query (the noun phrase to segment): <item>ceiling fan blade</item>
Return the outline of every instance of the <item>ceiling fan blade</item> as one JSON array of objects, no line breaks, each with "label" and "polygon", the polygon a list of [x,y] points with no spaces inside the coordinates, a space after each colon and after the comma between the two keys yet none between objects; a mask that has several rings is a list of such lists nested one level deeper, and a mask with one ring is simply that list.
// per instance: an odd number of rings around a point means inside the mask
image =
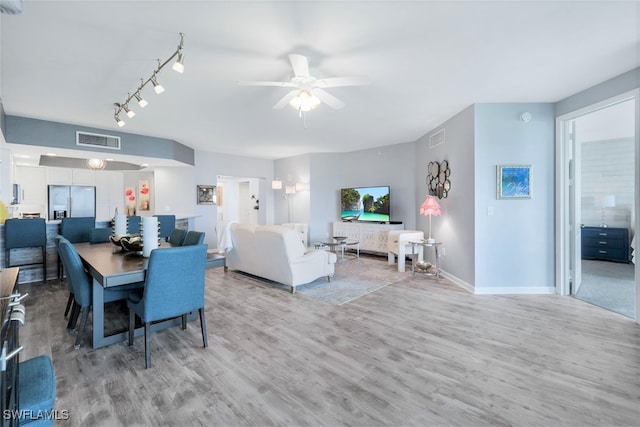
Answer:
[{"label": "ceiling fan blade", "polygon": [[281,109],[285,107],[299,92],[298,90],[293,90],[288,93],[275,104],[272,108],[275,109]]},{"label": "ceiling fan blade", "polygon": [[335,109],[341,109],[347,105],[334,96],[330,94],[322,89],[313,89],[313,94],[315,95],[324,103]]},{"label": "ceiling fan blade", "polygon": [[302,55],[296,54],[289,54],[289,58],[295,75],[297,77],[309,77],[309,66],[307,57]]},{"label": "ceiling fan blade", "polygon": [[333,77],[329,78],[319,79],[315,82],[315,85],[320,88],[325,88],[345,86],[350,86],[367,85],[371,83],[369,78],[365,76],[348,76],[344,77]]},{"label": "ceiling fan blade", "polygon": [[298,84],[291,82],[286,82],[264,81],[240,81],[239,80],[238,85],[243,86],[266,86],[289,87],[298,87]]}]

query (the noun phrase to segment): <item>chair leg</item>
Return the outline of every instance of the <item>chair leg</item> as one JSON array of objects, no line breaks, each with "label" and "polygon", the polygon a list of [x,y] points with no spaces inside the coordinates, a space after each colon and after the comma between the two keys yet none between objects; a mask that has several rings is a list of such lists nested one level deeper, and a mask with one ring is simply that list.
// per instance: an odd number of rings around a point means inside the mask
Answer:
[{"label": "chair leg", "polygon": [[199,310],[199,314],[200,320],[203,339],[203,343],[205,348],[208,347],[208,342],[206,326],[206,322],[205,317],[204,308],[200,308]]},{"label": "chair leg", "polygon": [[76,339],[75,346],[74,346],[77,351],[80,347],[82,339],[83,332],[85,328],[88,318],[90,307],[88,306],[81,309],[82,312],[82,316],[80,325]]},{"label": "chair leg", "polygon": [[185,313],[186,314],[182,314],[181,318],[182,322],[182,329],[185,330],[187,329],[187,314]]},{"label": "chair leg", "polygon": [[70,293],[68,299],[66,307],[64,314],[64,318],[67,318],[68,315],[73,302],[74,302],[74,297],[73,293]]},{"label": "chair leg", "polygon": [[75,328],[79,314],[80,310],[80,306],[74,300],[72,304],[71,312],[69,318],[67,326],[67,331],[72,332]]},{"label": "chair leg", "polygon": [[145,368],[147,369],[151,367],[150,354],[150,338],[151,330],[150,332],[151,323],[149,322],[145,322],[144,326],[145,344]]},{"label": "chair leg", "polygon": [[135,320],[135,314],[133,310],[134,309],[129,308],[129,322],[128,341],[128,345],[132,347],[134,340]]}]

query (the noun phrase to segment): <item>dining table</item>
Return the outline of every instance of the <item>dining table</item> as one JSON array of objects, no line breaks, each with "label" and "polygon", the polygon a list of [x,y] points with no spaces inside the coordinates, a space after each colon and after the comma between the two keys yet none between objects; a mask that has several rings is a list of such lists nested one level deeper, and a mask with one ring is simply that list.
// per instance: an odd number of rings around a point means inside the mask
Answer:
[{"label": "dining table", "polygon": [[[105,335],[104,289],[145,281],[146,272],[149,258],[143,256],[142,252],[126,251],[109,242],[104,243],[75,243],[74,245],[85,267],[92,278],[92,308],[93,312],[92,319],[92,345],[94,349],[122,342],[128,339],[128,330]],[[224,256],[216,253],[207,253],[206,268],[224,267],[226,272],[226,260]],[[181,318],[176,318],[152,324],[151,331],[157,331],[181,324]],[[141,336],[145,333],[143,326],[135,329],[134,336]],[[171,247],[169,243],[162,242],[157,250],[164,248]],[[194,312],[189,317],[189,321],[197,318]]]}]

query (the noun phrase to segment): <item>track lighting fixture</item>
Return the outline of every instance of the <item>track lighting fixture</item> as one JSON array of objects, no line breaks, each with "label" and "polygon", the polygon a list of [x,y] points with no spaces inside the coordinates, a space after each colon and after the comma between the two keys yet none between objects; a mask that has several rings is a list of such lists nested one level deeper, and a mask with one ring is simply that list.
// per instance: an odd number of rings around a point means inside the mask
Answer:
[{"label": "track lighting fixture", "polygon": [[165,89],[158,81],[158,73],[171,61],[177,57],[172,68],[179,73],[183,73],[184,69],[183,48],[184,34],[180,32],[180,42],[176,50],[166,61],[162,62],[158,58],[158,66],[151,76],[147,80],[141,79],[141,83],[137,90],[131,95],[129,92],[127,99],[122,103],[114,103],[116,110],[114,115],[114,119],[120,127],[124,126],[125,122],[119,118],[119,113],[123,111],[130,118],[135,117],[135,112],[129,108],[129,102],[135,99],[140,107],[143,108],[149,104],[142,96],[142,89],[149,83],[153,84],[154,90],[157,94],[163,93]]}]

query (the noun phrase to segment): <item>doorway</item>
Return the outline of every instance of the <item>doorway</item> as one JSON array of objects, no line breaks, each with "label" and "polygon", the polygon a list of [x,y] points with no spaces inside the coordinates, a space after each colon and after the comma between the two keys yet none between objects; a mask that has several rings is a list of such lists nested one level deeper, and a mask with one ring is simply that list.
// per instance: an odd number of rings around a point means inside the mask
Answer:
[{"label": "doorway", "polygon": [[637,319],[639,286],[635,262],[635,237],[638,221],[637,215],[638,195],[637,181],[638,159],[637,111],[638,97],[635,91],[558,118],[558,192],[559,220],[558,269],[558,292],[563,295],[569,295],[634,319]]}]

